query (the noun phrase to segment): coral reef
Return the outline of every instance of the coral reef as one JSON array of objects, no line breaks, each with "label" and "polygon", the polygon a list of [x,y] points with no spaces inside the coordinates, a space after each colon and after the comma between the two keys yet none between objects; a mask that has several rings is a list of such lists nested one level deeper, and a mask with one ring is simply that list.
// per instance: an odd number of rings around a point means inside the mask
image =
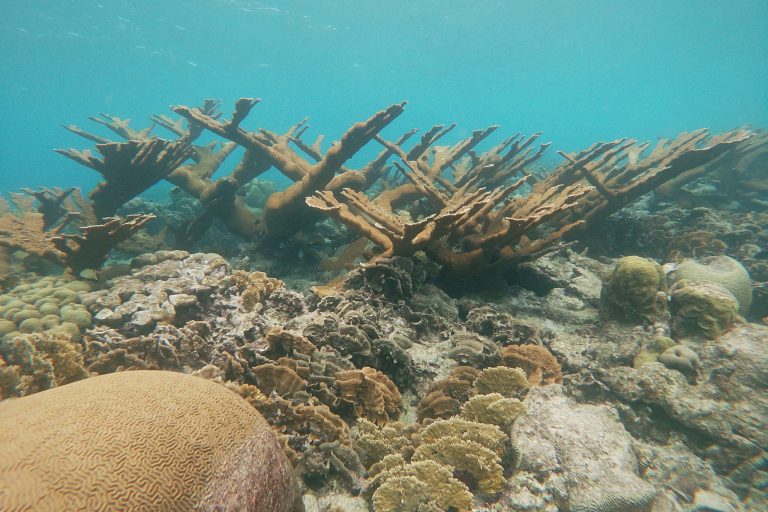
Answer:
[{"label": "coral reef", "polygon": [[[198,108],[172,107],[181,119],[155,115],[150,128],[135,130],[123,119],[103,114],[94,120],[125,141],[112,141],[70,125],[67,129],[94,142],[100,157],[70,149],[61,153],[103,175],[86,201],[76,189],[26,189],[0,201],[0,409],[10,411],[40,402],[35,427],[0,446],[14,457],[34,442],[44,454],[66,420],[95,422],[87,434],[106,444],[130,427],[142,430],[94,453],[124,450],[103,463],[144,468],[131,454],[158,454],[168,464],[96,487],[121,494],[114,504],[148,488],[172,508],[204,510],[302,510],[304,501],[312,512],[366,509],[385,511],[555,510],[679,512],[765,508],[765,329],[743,320],[768,315],[765,218],[761,213],[697,208],[682,213],[664,201],[684,201],[706,180],[725,181],[729,170],[750,190],[737,194],[739,209],[760,204],[764,131],[739,130],[714,136],[702,129],[651,145],[624,138],[567,154],[549,174],[534,168],[548,147],[539,136],[513,136],[483,152],[478,149],[497,128],[480,129],[454,145],[437,145],[454,126],[433,126],[413,146],[405,146],[415,129],[391,143],[381,134],[405,109],[397,103],[350,127],[335,144],[306,143],[307,119],[280,133],[243,127],[258,99],[243,98],[227,118],[210,99]],[[175,185],[168,204],[139,196],[163,180]],[[594,236],[617,219],[637,219],[618,235]],[[64,470],[75,489],[91,488],[92,476]],[[272,167],[290,181],[286,189],[260,178]],[[117,410],[127,420],[100,436],[115,420],[99,419]],[[151,410],[149,420],[136,427],[137,403]],[[109,379],[126,383],[108,400]],[[363,163],[372,140],[381,146],[373,159]],[[155,125],[172,134],[168,141],[151,134]],[[231,154],[241,161],[224,166]]]}]

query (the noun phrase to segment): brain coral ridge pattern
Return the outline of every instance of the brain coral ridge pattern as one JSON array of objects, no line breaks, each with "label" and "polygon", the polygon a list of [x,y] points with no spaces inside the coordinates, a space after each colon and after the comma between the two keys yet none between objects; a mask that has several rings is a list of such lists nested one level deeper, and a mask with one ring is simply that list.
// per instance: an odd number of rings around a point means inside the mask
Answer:
[{"label": "brain coral ridge pattern", "polygon": [[[19,399],[13,399],[0,403],[0,499],[6,512],[83,510],[94,511],[192,511],[214,473],[255,435],[269,432],[270,426],[249,404],[227,389],[206,380],[178,373],[159,371],[131,371],[95,377]],[[279,446],[272,435],[262,447],[265,452],[280,451]],[[281,482],[261,482],[265,486],[280,486]],[[288,504],[273,511],[290,510]],[[252,511],[265,510],[257,505]]]}]

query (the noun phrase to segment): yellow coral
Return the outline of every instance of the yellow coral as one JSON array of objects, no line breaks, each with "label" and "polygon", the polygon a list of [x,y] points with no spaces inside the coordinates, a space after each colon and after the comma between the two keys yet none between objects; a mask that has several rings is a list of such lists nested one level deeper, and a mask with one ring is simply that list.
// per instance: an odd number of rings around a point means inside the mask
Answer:
[{"label": "yellow coral", "polygon": [[412,459],[415,462],[426,460],[431,460],[452,467],[454,471],[472,479],[470,488],[485,494],[494,494],[503,491],[505,481],[499,456],[490,449],[476,442],[454,437],[442,437],[431,443],[420,445],[416,450]]},{"label": "yellow coral", "polygon": [[520,369],[500,366],[485,369],[480,374],[475,381],[474,386],[479,394],[499,393],[506,397],[514,397],[528,388],[528,381],[525,373]]},{"label": "yellow coral", "polygon": [[412,476],[400,476],[402,477],[391,478],[379,487],[373,496],[373,506],[375,512],[418,512],[420,505],[426,501],[427,496],[429,489],[427,484]]},{"label": "yellow coral", "polygon": [[525,345],[510,345],[505,347],[500,350],[500,355],[506,365],[515,368],[521,368],[526,374],[528,382],[530,386],[541,384],[562,383],[562,377],[560,365],[552,353],[545,347],[538,345],[527,344]]},{"label": "yellow coral", "polygon": [[257,304],[269,297],[274,291],[285,287],[285,283],[278,279],[269,277],[263,272],[256,272],[250,273],[243,271],[235,271],[232,276],[238,289],[241,293],[241,300],[244,309],[248,311],[253,310]]},{"label": "yellow coral", "polygon": [[365,367],[360,370],[349,370],[336,373],[336,385],[340,390],[342,400],[352,405],[356,416],[366,418],[377,424],[383,424],[399,417],[402,400],[401,396],[395,384],[384,373],[369,367]]},{"label": "yellow coral", "polygon": [[358,422],[354,436],[355,442],[355,448],[363,465],[367,468],[389,455],[397,454],[403,456],[410,457],[413,449],[411,440],[403,430],[405,426],[401,423],[395,422],[379,427],[362,417]]},{"label": "yellow coral", "polygon": [[524,413],[526,409],[524,404],[520,400],[513,398],[506,398],[502,395],[498,393],[491,393],[472,397],[468,402],[463,405],[462,409],[461,416],[469,420],[496,425],[503,429],[507,429],[517,417]]},{"label": "yellow coral", "polygon": [[451,419],[435,421],[423,429],[420,434],[422,444],[433,443],[442,438],[454,438],[477,443],[491,450],[499,457],[503,457],[507,440],[507,435],[494,425],[465,420],[460,418],[451,418]]},{"label": "yellow coral", "polygon": [[[464,512],[472,509],[473,496],[464,484],[453,476],[451,468],[432,460],[424,460],[392,468],[382,472],[374,478],[370,485],[375,489],[373,496],[374,512],[385,512],[407,510],[455,510],[459,512]],[[420,501],[415,509],[397,508],[398,504],[410,502],[401,498],[402,494],[396,490],[405,488],[412,489],[415,493],[424,488]],[[425,486],[416,485],[409,479],[414,479]]]}]

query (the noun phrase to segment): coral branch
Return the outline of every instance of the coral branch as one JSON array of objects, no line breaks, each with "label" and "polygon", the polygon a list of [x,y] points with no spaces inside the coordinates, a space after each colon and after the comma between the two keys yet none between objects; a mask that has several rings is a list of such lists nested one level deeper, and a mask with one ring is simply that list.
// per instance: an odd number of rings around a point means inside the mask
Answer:
[{"label": "coral branch", "polygon": [[63,255],[63,260],[69,270],[76,274],[87,268],[99,268],[104,261],[108,252],[133,234],[156,216],[153,215],[130,215],[125,218],[113,217],[106,218],[103,224],[82,227],[82,235],[61,234],[53,237],[49,240]]},{"label": "coral branch", "polygon": [[96,149],[103,155],[102,159],[92,156],[89,151],[64,150],[58,149],[54,151],[97,171],[105,178],[90,194],[96,216],[106,217],[115,213],[120,206],[164,178],[183,163],[192,153],[192,149],[186,144],[159,139],[152,139],[143,142],[132,140],[122,143],[97,144]]}]

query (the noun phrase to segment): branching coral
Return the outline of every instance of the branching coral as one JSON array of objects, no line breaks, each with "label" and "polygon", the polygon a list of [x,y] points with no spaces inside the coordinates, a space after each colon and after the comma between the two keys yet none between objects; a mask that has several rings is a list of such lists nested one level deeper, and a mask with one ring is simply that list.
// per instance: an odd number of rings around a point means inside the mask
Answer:
[{"label": "branching coral", "polygon": [[[280,134],[262,128],[251,132],[241,126],[260,99],[240,98],[228,120],[217,112],[218,102],[207,100],[202,107],[176,106],[171,108],[188,123],[157,114],[151,120],[178,138],[170,142],[151,135],[151,129],[133,130],[126,120],[106,115],[93,119],[129,142],[118,143],[69,125],[67,129],[96,143],[104,159],[96,159],[87,152],[61,151],[65,155],[102,173],[106,179],[91,195],[98,215],[111,214],[123,203],[164,177],[198,200],[205,210],[198,218],[190,220],[180,237],[188,242],[200,236],[217,216],[233,231],[249,240],[265,232],[271,237],[286,238],[313,224],[323,213],[344,224],[381,248],[380,257],[412,255],[421,250],[454,273],[473,273],[530,259],[555,248],[578,228],[619,209],[663,183],[710,162],[750,136],[745,129],[711,137],[705,129],[683,134],[671,141],[661,140],[654,148],[625,139],[594,145],[576,154],[560,153],[566,161],[537,184],[527,168],[541,157],[549,144],[536,144],[542,134],[511,136],[482,154],[474,149],[497,129],[496,125],[477,132],[451,146],[436,145],[455,125],[431,127],[409,150],[402,146],[416,131],[410,130],[394,142],[383,139],[379,133],[404,111],[405,103],[394,104],[351,126],[336,143],[323,153],[321,136],[311,145],[302,139],[308,128],[306,118]],[[246,207],[242,191],[252,181],[273,166],[294,183],[283,191],[271,191],[260,214]],[[373,160],[355,170],[344,165],[374,138],[384,147]],[[238,145],[246,152],[230,174],[214,179],[213,174]],[[215,142],[205,146],[193,144],[204,130],[229,141],[217,150]],[[396,159],[394,166],[406,181],[385,183],[393,155]]]},{"label": "branching coral", "polygon": [[51,242],[63,255],[63,259],[69,269],[76,274],[87,268],[97,268],[101,266],[110,250],[127,239],[155,217],[151,215],[130,215],[125,218],[115,217],[104,218],[104,223],[100,224],[81,227],[82,234],[58,234],[51,238]]},{"label": "branching coral", "polygon": [[125,218],[115,217],[104,218],[103,223],[80,227],[81,234],[64,233],[64,229],[72,217],[68,216],[61,224],[54,229],[46,231],[46,223],[45,214],[28,211],[6,213],[0,216],[0,247],[6,247],[12,250],[19,250],[67,267],[71,271],[76,274],[87,268],[99,268],[104,261],[108,252],[142,228],[146,223],[155,218],[154,215],[130,215]]},{"label": "branching coral", "polygon": [[[577,154],[559,153],[567,160],[543,180],[533,185],[528,195],[512,195],[529,180],[524,167],[541,156],[546,144],[535,151],[530,146],[539,134],[525,140],[515,137],[479,156],[468,150],[494,130],[492,126],[449,148],[429,148],[445,131],[438,128],[430,131],[408,153],[399,146],[380,139],[381,143],[401,159],[396,166],[410,182],[373,198],[353,189],[343,189],[338,196],[328,191],[318,191],[307,203],[382,247],[381,256],[409,255],[421,250],[452,271],[460,273],[484,272],[487,268],[526,260],[551,250],[573,230],[584,226],[593,219],[616,211],[662,183],[720,156],[736,143],[748,138],[749,132],[735,131],[708,140],[706,129],[682,134],[672,141],[662,140],[645,156],[644,151],[651,145],[625,139],[597,144]],[[442,172],[452,166],[455,171],[453,181],[446,179]],[[525,175],[516,181],[509,180],[520,173]],[[410,204],[411,210],[401,210]]]},{"label": "branching coral", "polygon": [[96,148],[103,158],[96,158],[87,150],[82,152],[71,149],[55,151],[99,172],[105,180],[97,185],[90,195],[95,213],[100,218],[114,215],[120,206],[164,178],[191,156],[193,149],[182,142],[173,142],[161,139],[131,140],[124,143],[113,142],[97,144]]}]

